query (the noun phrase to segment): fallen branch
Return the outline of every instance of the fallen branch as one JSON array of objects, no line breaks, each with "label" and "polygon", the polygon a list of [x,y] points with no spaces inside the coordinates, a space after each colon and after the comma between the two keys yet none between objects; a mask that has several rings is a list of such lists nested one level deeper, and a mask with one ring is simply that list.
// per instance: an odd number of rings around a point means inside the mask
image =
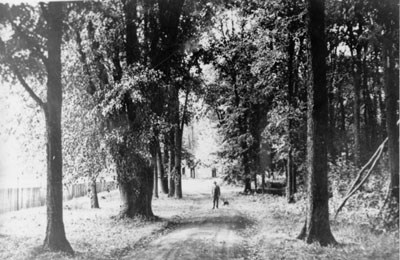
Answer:
[{"label": "fallen branch", "polygon": [[[357,190],[359,190],[371,174],[373,169],[374,169],[381,156],[383,152],[383,149],[385,145],[388,140],[388,138],[386,138],[378,148],[375,153],[374,153],[370,159],[359,172],[357,177],[355,181],[353,183],[346,196],[336,211],[335,215],[335,219],[336,218],[341,209],[342,209],[349,198],[353,195],[354,195]],[[372,162],[371,168],[370,166],[368,170],[368,171],[360,183],[359,181],[362,176],[362,174]]]}]

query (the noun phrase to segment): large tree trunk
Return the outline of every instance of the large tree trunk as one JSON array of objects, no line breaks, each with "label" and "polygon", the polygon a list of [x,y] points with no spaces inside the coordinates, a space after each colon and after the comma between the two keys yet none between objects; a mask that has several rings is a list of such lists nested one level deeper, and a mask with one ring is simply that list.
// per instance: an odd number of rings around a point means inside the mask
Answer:
[{"label": "large tree trunk", "polygon": [[45,113],[47,137],[47,192],[46,196],[47,214],[47,225],[43,248],[47,250],[68,252],[73,254],[73,250],[66,238],[63,220],[62,169],[62,148],[61,125],[62,97],[61,68],[61,47],[63,19],[63,3],[53,3],[48,4],[48,16],[46,17],[48,24],[48,39],[47,43],[48,53],[48,64],[46,68],[48,74],[47,89],[47,107]]},{"label": "large tree trunk", "polygon": [[97,190],[96,180],[94,177],[91,181],[90,186],[90,194],[91,208],[99,208],[99,204]]},{"label": "large tree trunk", "polygon": [[309,14],[308,29],[311,46],[312,72],[311,70],[312,80],[308,90],[308,118],[307,122],[308,128],[308,142],[307,152],[308,176],[307,180],[308,188],[307,211],[305,224],[298,238],[305,240],[308,243],[318,242],[322,245],[326,245],[336,243],[330,228],[328,204],[327,153],[328,108],[326,82],[326,65],[325,60],[326,48],[324,15],[325,7],[325,0],[308,0],[308,10]]},{"label": "large tree trunk", "polygon": [[132,218],[138,216],[146,218],[150,218],[154,217],[151,206],[153,183],[153,172],[151,167],[145,159],[139,154],[133,151],[129,144],[119,143],[114,145],[114,149],[112,149],[112,155],[116,164],[121,202],[121,206],[119,216],[121,218],[127,217]]},{"label": "large tree trunk", "polygon": [[391,176],[390,181],[391,196],[399,206],[399,131],[397,125],[398,118],[397,114],[398,108],[397,101],[398,103],[399,93],[398,78],[395,77],[395,66],[393,48],[393,43],[385,37],[383,44],[384,79],[385,90],[386,120],[386,126],[388,138],[389,166]]}]

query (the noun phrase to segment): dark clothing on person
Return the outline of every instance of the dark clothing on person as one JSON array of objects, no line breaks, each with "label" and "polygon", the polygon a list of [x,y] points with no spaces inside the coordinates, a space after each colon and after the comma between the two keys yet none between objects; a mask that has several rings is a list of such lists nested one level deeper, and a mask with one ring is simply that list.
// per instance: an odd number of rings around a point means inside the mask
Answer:
[{"label": "dark clothing on person", "polygon": [[220,193],[220,187],[217,185],[216,185],[212,188],[213,204],[213,210],[215,207],[218,208]]}]

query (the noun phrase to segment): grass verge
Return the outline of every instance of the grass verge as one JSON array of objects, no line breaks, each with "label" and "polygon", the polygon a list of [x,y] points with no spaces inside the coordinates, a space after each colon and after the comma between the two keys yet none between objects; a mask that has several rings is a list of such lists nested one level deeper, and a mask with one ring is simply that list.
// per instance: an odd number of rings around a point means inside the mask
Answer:
[{"label": "grass verge", "polygon": [[303,241],[296,239],[304,223],[305,215],[305,204],[303,199],[294,204],[288,204],[284,197],[257,194],[249,196],[237,196],[238,209],[250,216],[256,223],[246,230],[247,244],[250,254],[248,259],[270,260],[275,259],[287,260],[332,259],[343,260],[372,259],[399,260],[399,232],[392,232],[378,234],[374,232],[365,224],[368,220],[368,216],[362,211],[354,212],[350,211],[342,214],[337,220],[331,222],[331,228],[334,236],[339,244],[336,246],[323,247],[318,244],[307,244]]}]

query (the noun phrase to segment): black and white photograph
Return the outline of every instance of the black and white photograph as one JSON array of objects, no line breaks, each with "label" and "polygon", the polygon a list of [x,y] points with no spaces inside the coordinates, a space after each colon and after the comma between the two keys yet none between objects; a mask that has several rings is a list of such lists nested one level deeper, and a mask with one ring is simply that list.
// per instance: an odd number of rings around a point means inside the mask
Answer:
[{"label": "black and white photograph", "polygon": [[49,0],[0,0],[0,259],[9,260],[323,260],[399,260],[399,115],[400,49],[399,20],[400,0]]}]

